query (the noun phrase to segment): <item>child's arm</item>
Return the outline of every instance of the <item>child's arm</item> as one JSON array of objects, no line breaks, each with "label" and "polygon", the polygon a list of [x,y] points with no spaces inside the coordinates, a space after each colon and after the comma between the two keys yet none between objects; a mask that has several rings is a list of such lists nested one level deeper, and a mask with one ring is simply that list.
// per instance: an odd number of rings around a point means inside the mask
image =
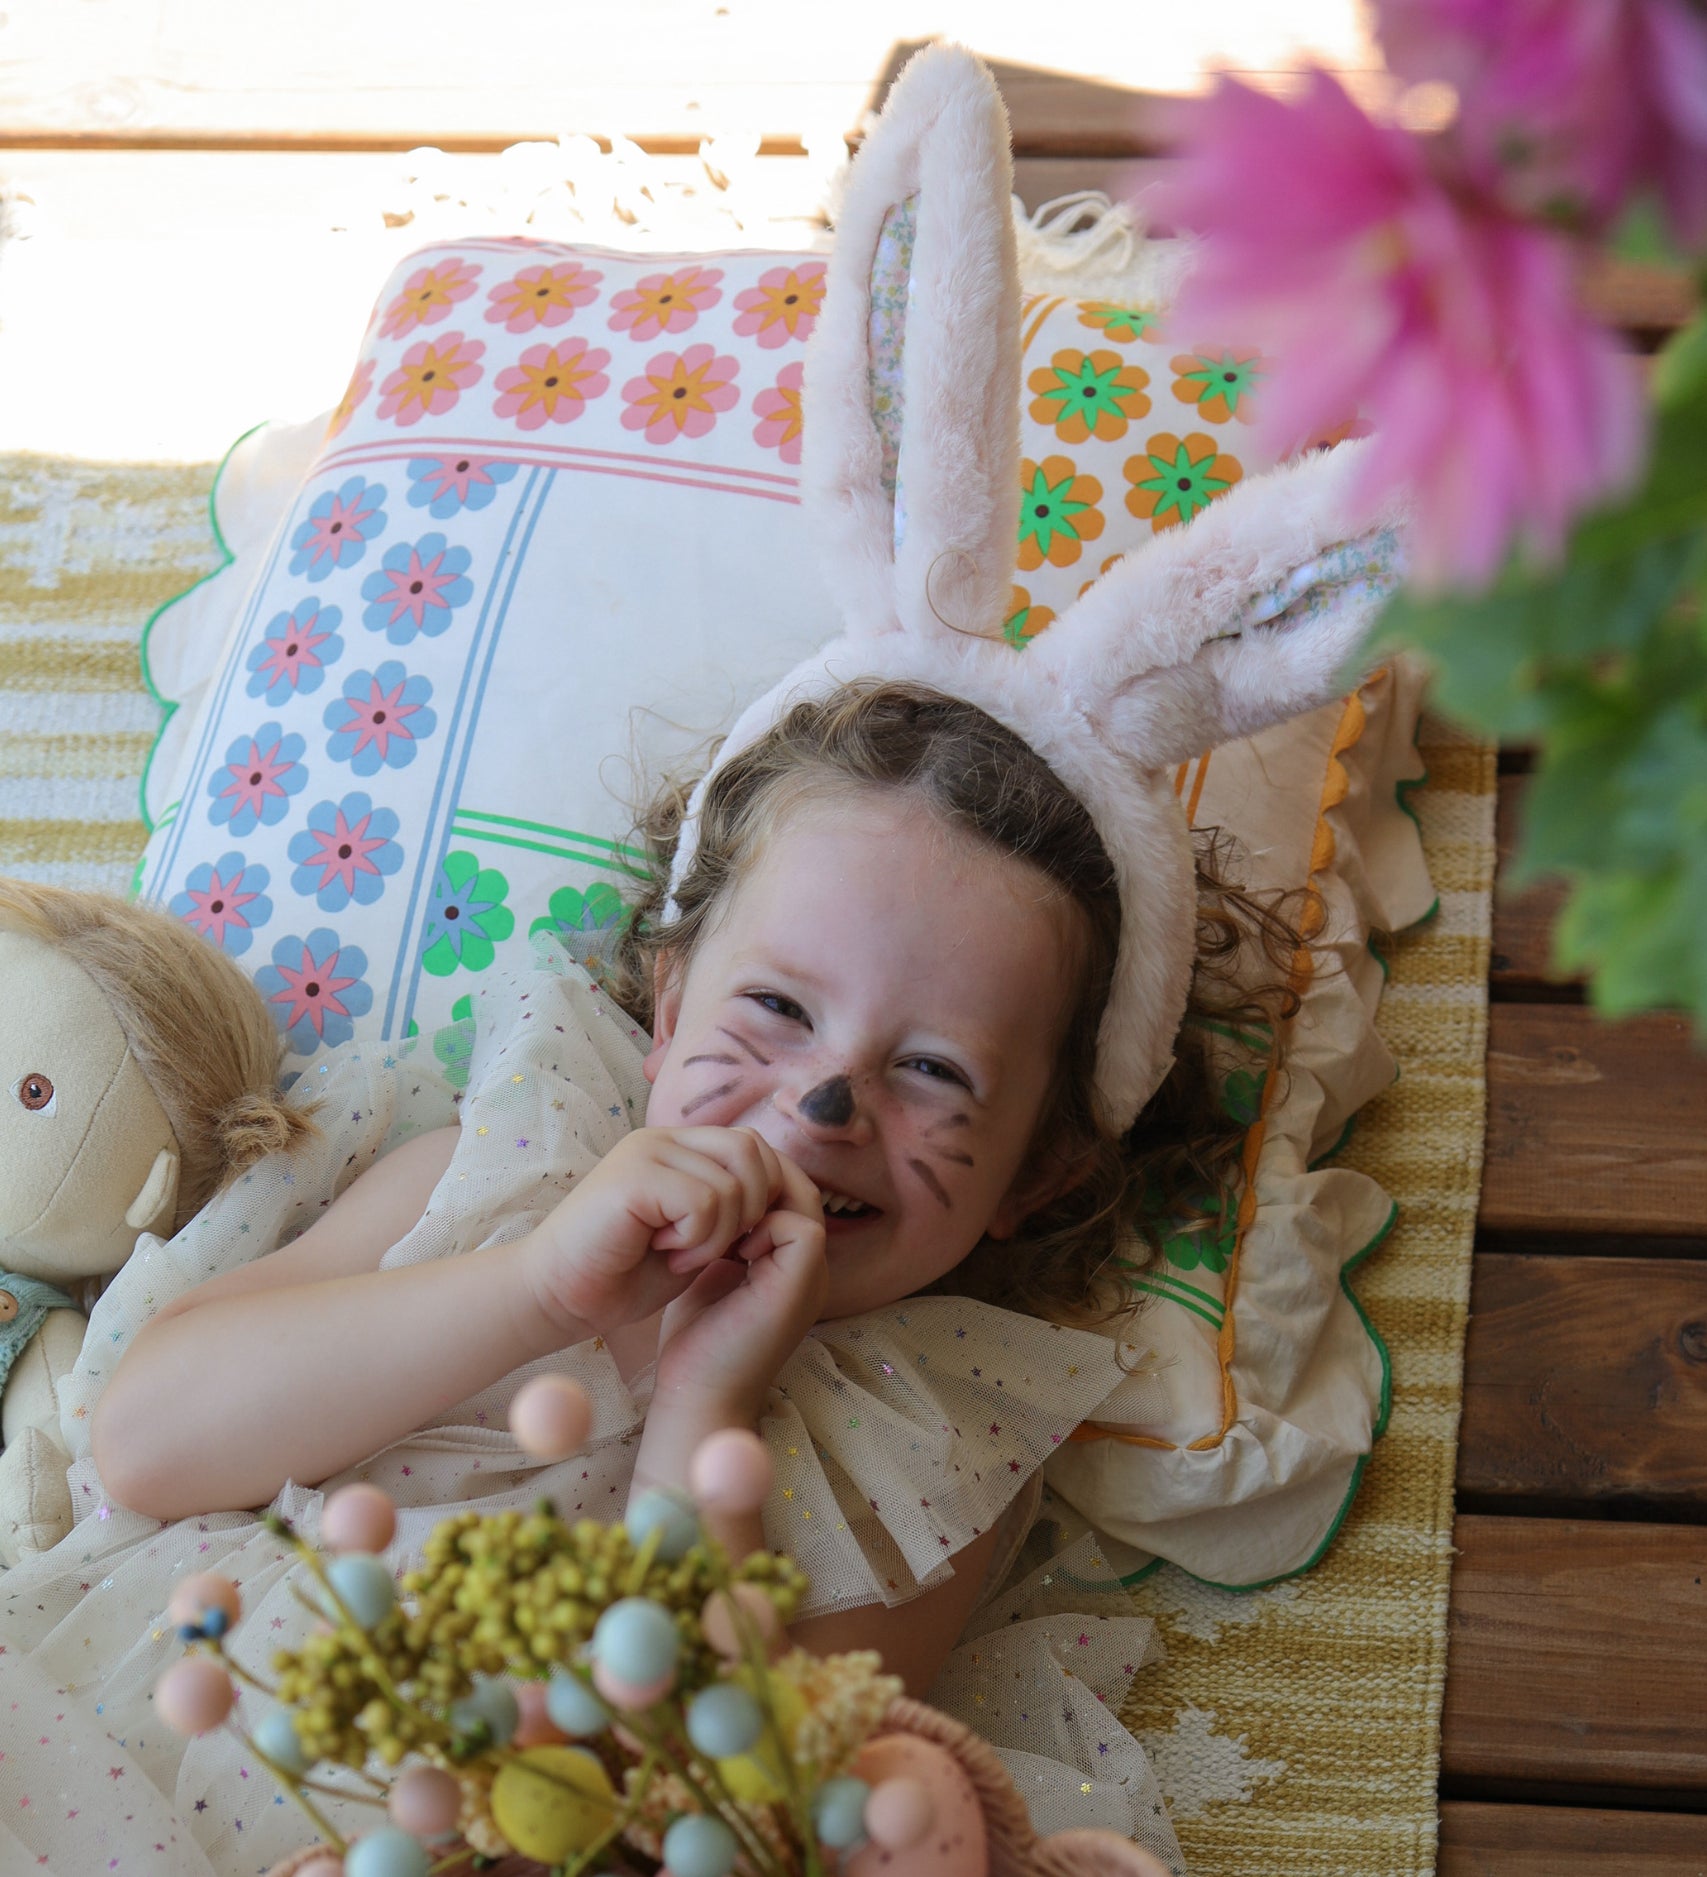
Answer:
[{"label": "child's arm", "polygon": [[886,1670],[903,1678],[909,1696],[923,1700],[958,1640],[982,1588],[1001,1526],[997,1525],[955,1554],[953,1579],[893,1609],[875,1604],[795,1622],[789,1632],[792,1642],[818,1656],[872,1649],[881,1655]]},{"label": "child's arm", "polygon": [[[707,1436],[727,1428],[755,1429],[772,1381],[820,1314],[827,1286],[822,1209],[817,1189],[796,1165],[778,1157],[781,1188],[777,1204],[735,1248],[735,1255],[704,1268],[664,1313],[655,1383],[635,1470],[632,1494],[658,1488],[687,1490],[692,1455]],[[711,1532],[733,1556],[744,1556],[765,1544],[757,1514],[742,1518],[708,1516]]]},{"label": "child's arm", "polygon": [[537,1357],[658,1311],[763,1216],[780,1181],[775,1154],[745,1130],[642,1130],[624,1139],[526,1239],[456,1258],[381,1270],[383,1254],[419,1217],[456,1141],[453,1129],[418,1138],[369,1169],[297,1243],[208,1284],[170,1306],[139,1333],[97,1408],[93,1440],[103,1480],[121,1502],[157,1518],[266,1502],[288,1478],[315,1483],[379,1450]]},{"label": "child's arm", "polygon": [[91,1441],[104,1483],[122,1503],[159,1519],[266,1502],[288,1477],[314,1482],[362,1459],[509,1370],[561,1344],[529,1307],[526,1293],[498,1269],[510,1249],[381,1272],[379,1262],[418,1220],[456,1145],[459,1130],[447,1127],[408,1142],[366,1170],[295,1243],[211,1281],[170,1304],[140,1331],[96,1408]]},{"label": "child's arm", "polygon": [[[822,1217],[815,1188],[785,1160],[787,1186],[780,1204],[736,1251],[739,1259],[753,1258],[743,1278],[736,1260],[728,1258],[705,1270],[665,1314],[657,1381],[637,1461],[633,1491],[688,1487],[691,1456],[702,1439],[726,1427],[756,1428],[770,1384],[820,1313],[826,1282]],[[878,1604],[796,1622],[789,1628],[792,1641],[818,1655],[860,1650],[877,1651],[890,1672],[901,1676],[910,1695],[923,1698],[956,1643],[982,1588],[1001,1527],[997,1524],[954,1555],[952,1580],[892,1609]],[[732,1558],[767,1548],[760,1518],[704,1514],[706,1525]]]}]

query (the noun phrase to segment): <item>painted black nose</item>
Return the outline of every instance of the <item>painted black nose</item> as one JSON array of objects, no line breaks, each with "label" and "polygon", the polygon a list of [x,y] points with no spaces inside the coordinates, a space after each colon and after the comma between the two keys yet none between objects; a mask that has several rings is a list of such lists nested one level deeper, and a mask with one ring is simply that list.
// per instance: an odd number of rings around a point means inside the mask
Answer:
[{"label": "painted black nose", "polygon": [[853,1093],[849,1076],[841,1074],[822,1082],[801,1098],[798,1105],[800,1114],[816,1125],[831,1127],[845,1126],[852,1118],[854,1111]]}]

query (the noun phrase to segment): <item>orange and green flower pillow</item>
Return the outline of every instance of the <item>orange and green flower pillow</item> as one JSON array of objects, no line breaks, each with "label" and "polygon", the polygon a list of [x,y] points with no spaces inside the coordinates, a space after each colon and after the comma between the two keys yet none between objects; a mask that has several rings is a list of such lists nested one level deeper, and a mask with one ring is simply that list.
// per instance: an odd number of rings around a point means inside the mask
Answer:
[{"label": "orange and green flower pillow", "polygon": [[1258,351],[1174,328],[1164,307],[1038,295],[1027,299],[1022,316],[1024,399],[1020,510],[1015,558],[1016,586],[1003,636],[1021,646],[1064,610],[1096,576],[1149,536],[1187,523],[1244,478],[1274,466],[1279,456],[1256,449],[1250,427],[1263,394],[1267,366]]}]

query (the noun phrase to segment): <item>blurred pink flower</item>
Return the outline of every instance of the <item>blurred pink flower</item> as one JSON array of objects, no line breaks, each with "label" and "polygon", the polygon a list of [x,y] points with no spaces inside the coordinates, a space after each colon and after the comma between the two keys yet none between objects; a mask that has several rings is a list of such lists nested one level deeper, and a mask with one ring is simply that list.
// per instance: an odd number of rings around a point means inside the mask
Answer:
[{"label": "blurred pink flower", "polygon": [[1591,230],[1604,230],[1636,192],[1657,187],[1665,200],[1676,235],[1689,246],[1707,239],[1707,18],[1687,0],[1377,0],[1380,37],[1391,69],[1410,81],[1444,80],[1458,92],[1458,112],[1447,141],[1466,178],[1519,213],[1560,216]]},{"label": "blurred pink flower", "polygon": [[1306,96],[1294,106],[1229,82],[1187,112],[1185,162],[1157,210],[1206,238],[1169,325],[1197,342],[1258,344],[1275,365],[1256,433],[1271,447],[1290,448],[1360,413],[1375,426],[1365,490],[1371,507],[1396,483],[1413,492],[1412,571],[1422,586],[1486,583],[1514,541],[1555,556],[1574,516],[1634,477],[1643,446],[1642,394],[1635,368],[1574,302],[1572,253],[1562,240],[1475,202],[1457,202],[1430,175],[1416,140],[1370,122],[1332,78],[1318,71]]}]

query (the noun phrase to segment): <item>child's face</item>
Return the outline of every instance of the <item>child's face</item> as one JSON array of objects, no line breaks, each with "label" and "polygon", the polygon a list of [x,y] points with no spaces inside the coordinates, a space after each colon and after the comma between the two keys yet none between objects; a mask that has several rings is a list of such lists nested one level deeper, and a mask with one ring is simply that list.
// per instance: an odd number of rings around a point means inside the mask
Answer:
[{"label": "child's face", "polygon": [[648,1125],[749,1127],[804,1169],[827,1198],[828,1318],[866,1312],[919,1290],[958,1263],[984,1235],[1010,1236],[1029,1207],[1017,1184],[1064,1036],[1073,985],[1063,908],[1040,872],[947,830],[916,800],[876,790],[834,804],[807,802],[789,813],[699,945],[685,973],[660,972]]}]

